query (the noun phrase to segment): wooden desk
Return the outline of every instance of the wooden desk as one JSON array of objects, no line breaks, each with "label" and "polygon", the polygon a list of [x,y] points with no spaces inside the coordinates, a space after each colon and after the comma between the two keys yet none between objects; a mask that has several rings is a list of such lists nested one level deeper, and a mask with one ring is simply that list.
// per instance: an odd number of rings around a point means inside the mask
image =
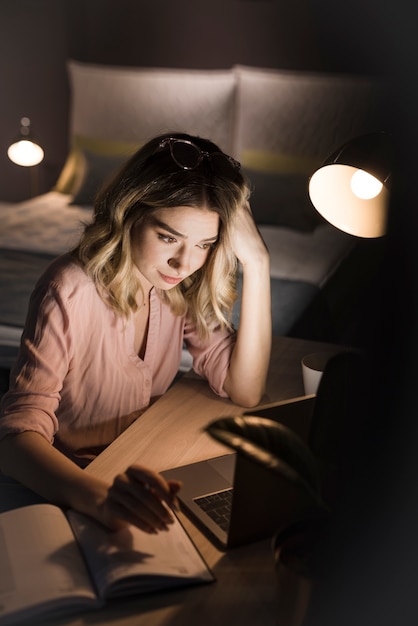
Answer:
[{"label": "wooden desk", "polygon": [[[111,479],[136,461],[157,471],[224,454],[228,449],[213,441],[202,429],[211,421],[219,417],[242,414],[250,410],[215,395],[208,386],[207,382],[192,374],[187,374],[174,385],[85,469],[103,478]],[[285,337],[274,337],[271,359],[265,395],[258,409],[292,398],[304,395],[301,365],[302,357],[311,352],[328,350],[332,352],[342,351],[340,346]]]},{"label": "wooden desk", "polygon": [[[181,519],[218,580],[213,584],[143,597],[133,598],[110,604],[103,610],[60,621],[53,624],[136,626],[225,626],[235,624],[242,626],[260,624],[264,626],[277,626],[276,607],[276,581],[270,540],[259,542],[223,553],[217,550],[181,513]],[[181,379],[84,470],[109,479],[134,462],[139,462],[157,471],[222,454],[230,451],[209,438],[201,429],[216,417],[245,413],[246,409],[215,396],[204,381],[192,375],[187,375]],[[259,408],[304,395],[300,359],[309,352],[328,350],[338,352],[341,348],[321,343],[288,338],[274,338],[273,348],[266,394]]]}]

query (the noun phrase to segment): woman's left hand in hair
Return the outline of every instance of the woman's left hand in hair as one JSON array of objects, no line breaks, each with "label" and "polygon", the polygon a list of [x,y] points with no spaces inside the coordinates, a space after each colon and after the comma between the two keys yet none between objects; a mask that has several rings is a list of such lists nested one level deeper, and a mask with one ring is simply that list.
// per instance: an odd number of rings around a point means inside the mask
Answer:
[{"label": "woman's left hand in hair", "polygon": [[254,220],[250,206],[247,202],[234,215],[230,231],[230,242],[233,250],[240,263],[244,266],[249,263],[260,263],[269,264],[269,258],[268,251]]}]

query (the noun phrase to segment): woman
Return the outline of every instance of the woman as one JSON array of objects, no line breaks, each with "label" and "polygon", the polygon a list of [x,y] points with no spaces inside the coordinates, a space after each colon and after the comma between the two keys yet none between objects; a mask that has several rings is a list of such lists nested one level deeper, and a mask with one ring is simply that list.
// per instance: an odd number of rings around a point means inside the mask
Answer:
[{"label": "woman", "polygon": [[[156,137],[139,150],[97,197],[93,222],[86,226],[79,245],[70,253],[55,260],[40,279],[32,295],[19,355],[12,374],[10,391],[2,398],[0,418],[0,472],[17,480],[50,501],[79,510],[112,529],[131,522],[150,534],[165,529],[172,519],[169,507],[177,507],[178,482],[165,482],[160,475],[136,464],[109,484],[82,471],[83,466],[131,424],[155,398],[166,391],[178,370],[184,341],[193,357],[193,369],[206,378],[215,392],[244,406],[255,406],[263,394],[271,346],[269,255],[253,220],[248,202],[249,190],[238,163],[209,141],[179,133]],[[229,320],[234,300],[237,260],[242,266],[243,284],[239,329],[235,332]]]}]

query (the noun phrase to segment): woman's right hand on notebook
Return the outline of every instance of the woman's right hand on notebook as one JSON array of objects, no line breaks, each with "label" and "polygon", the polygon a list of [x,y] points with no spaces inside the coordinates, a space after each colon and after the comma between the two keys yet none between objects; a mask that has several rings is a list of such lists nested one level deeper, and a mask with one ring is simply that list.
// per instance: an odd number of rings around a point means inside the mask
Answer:
[{"label": "woman's right hand on notebook", "polygon": [[106,498],[101,502],[99,514],[104,524],[113,530],[119,529],[127,524],[131,524],[150,534],[155,534],[160,531],[167,530],[173,521],[173,516],[169,509],[178,510],[178,503],[176,495],[181,487],[181,483],[174,481],[167,481],[159,474],[143,467],[138,465],[132,465],[124,473],[117,476],[108,490]]}]

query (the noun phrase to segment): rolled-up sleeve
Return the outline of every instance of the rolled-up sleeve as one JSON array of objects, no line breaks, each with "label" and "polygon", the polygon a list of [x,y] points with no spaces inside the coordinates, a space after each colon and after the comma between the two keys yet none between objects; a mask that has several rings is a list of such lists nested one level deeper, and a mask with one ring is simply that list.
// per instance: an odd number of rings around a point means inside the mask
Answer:
[{"label": "rolled-up sleeve", "polygon": [[193,370],[198,374],[207,380],[212,390],[218,395],[222,397],[229,397],[224,388],[224,383],[227,373],[236,339],[236,333],[228,331],[227,329],[222,330],[218,328],[211,332],[208,339],[204,341],[199,340],[195,327],[191,324],[186,324],[185,328],[184,339],[187,347],[193,358]]},{"label": "rolled-up sleeve", "polygon": [[52,287],[46,291],[36,290],[32,296],[26,325],[17,362],[12,370],[10,389],[2,398],[0,409],[0,439],[9,434],[30,431],[38,432],[52,443],[58,428],[56,411],[61,399],[60,393],[64,379],[68,371],[70,358],[70,334],[65,310]]}]

